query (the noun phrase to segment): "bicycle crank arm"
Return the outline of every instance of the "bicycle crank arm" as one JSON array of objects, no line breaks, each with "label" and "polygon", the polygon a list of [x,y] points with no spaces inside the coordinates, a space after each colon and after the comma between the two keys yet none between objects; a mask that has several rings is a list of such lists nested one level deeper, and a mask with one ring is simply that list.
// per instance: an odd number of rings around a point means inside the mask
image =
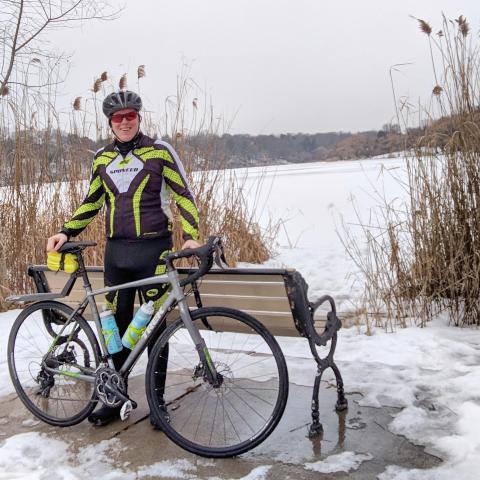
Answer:
[{"label": "bicycle crank arm", "polygon": [[124,403],[129,402],[131,402],[132,409],[136,409],[137,407],[137,403],[133,400],[132,400],[126,395],[122,393],[117,389],[110,384],[110,382],[106,382],[108,383],[105,383],[105,390],[121,399]]}]

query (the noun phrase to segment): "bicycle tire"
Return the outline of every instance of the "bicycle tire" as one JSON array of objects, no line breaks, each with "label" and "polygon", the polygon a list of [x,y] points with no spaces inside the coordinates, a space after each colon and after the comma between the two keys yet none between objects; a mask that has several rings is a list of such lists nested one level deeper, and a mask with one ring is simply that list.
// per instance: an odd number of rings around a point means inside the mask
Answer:
[{"label": "bicycle tire", "polygon": [[[57,337],[56,346],[44,319],[53,316],[66,320],[73,313],[73,309],[67,305],[54,301],[40,301],[25,308],[16,319],[10,332],[8,344],[8,363],[10,376],[18,396],[29,411],[39,419],[51,425],[63,427],[75,425],[85,419],[93,410],[97,402],[94,385],[75,377],[75,373],[92,373],[99,364],[100,350],[96,336],[84,318],[78,314],[74,317],[75,321],[68,325],[64,335]],[[52,374],[45,369],[46,361],[51,367],[63,370],[67,374]],[[69,334],[73,334],[68,342]]]},{"label": "bicycle tire", "polygon": [[149,406],[160,427],[171,440],[183,449],[204,457],[219,458],[236,456],[257,446],[271,434],[282,417],[288,397],[288,372],[284,356],[273,335],[257,320],[244,312],[222,307],[208,307],[191,311],[192,320],[197,324],[206,319],[211,329],[200,330],[217,371],[223,375],[223,381],[220,387],[214,388],[201,377],[196,376],[199,365],[198,352],[180,318],[169,326],[156,342],[148,361],[146,376],[146,389]]}]

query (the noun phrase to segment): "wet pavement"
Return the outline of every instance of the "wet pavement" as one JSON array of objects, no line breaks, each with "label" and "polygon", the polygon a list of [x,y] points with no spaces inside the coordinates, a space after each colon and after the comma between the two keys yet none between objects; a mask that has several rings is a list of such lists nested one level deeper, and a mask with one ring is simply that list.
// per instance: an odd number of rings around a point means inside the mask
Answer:
[{"label": "wet pavement", "polygon": [[[180,449],[161,432],[153,430],[150,424],[144,390],[144,376],[138,376],[130,379],[130,394],[140,405],[126,422],[117,421],[103,428],[93,427],[86,421],[76,426],[67,428],[55,428],[37,421],[29,413],[14,394],[0,399],[2,407],[0,415],[0,439],[31,431],[44,433],[71,443],[73,451],[106,440],[116,438],[120,445],[115,452],[109,452],[109,456],[114,459],[113,466],[119,469],[131,472],[145,465],[150,465],[166,460],[187,460],[192,469],[184,471],[185,478],[241,479],[257,467],[270,466],[267,474],[257,478],[302,480],[317,479],[347,479],[352,480],[375,479],[389,464],[412,468],[429,468],[439,465],[440,459],[425,452],[423,448],[412,444],[403,437],[389,433],[388,426],[396,409],[359,407],[360,394],[347,394],[349,409],[345,412],[335,413],[336,390],[322,381],[320,400],[321,421],[324,429],[323,437],[308,439],[308,427],[311,421],[310,412],[311,388],[291,383],[288,403],[282,420],[272,435],[262,444],[255,449],[236,458],[226,459],[203,459]],[[332,455],[348,451],[369,455],[370,460],[364,460],[357,470],[325,474],[310,470],[312,464]],[[141,476],[146,479],[159,477]]]}]

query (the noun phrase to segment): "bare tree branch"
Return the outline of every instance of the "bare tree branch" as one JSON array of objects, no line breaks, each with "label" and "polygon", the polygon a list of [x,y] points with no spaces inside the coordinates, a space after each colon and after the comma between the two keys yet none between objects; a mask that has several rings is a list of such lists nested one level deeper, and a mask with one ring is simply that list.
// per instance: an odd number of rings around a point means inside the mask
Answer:
[{"label": "bare tree branch", "polygon": [[[34,54],[38,56],[39,48],[47,32],[59,28],[68,28],[74,23],[78,23],[88,20],[112,20],[117,18],[123,7],[113,9],[107,0],[63,0],[59,1],[47,0],[0,0],[0,28],[3,32],[3,40],[0,46],[0,52],[3,52],[0,73],[0,89],[4,90],[8,84],[16,85],[20,83],[10,81],[11,77],[16,65],[20,68],[27,68]],[[49,54],[44,51],[42,56],[55,57],[55,53]],[[31,57],[26,62],[23,57]],[[23,85],[31,84],[27,81]]]},{"label": "bare tree branch", "polygon": [[46,82],[42,84],[38,85],[35,85],[27,84],[23,82],[17,82],[11,81],[10,80],[9,85],[16,85],[29,88],[43,88],[43,87],[59,85],[64,83],[64,80],[58,80],[60,81],[52,82]]},{"label": "bare tree branch", "polygon": [[17,18],[17,22],[15,32],[13,38],[13,40],[11,52],[9,65],[6,73],[0,86],[0,90],[3,90],[8,82],[10,76],[14,66],[15,59],[16,45],[19,35],[23,12],[23,0],[20,0],[20,4],[19,11]]},{"label": "bare tree branch", "polygon": [[73,18],[68,18],[68,15],[79,7],[86,0],[77,0],[71,7],[60,13],[56,16],[51,15],[47,17],[45,21],[38,30],[20,45],[16,48],[16,52],[23,48],[39,35],[43,32],[44,29],[48,27],[48,25],[52,23],[69,22],[79,22],[87,20],[98,19],[103,19],[107,18],[103,15],[83,15],[77,16]]}]

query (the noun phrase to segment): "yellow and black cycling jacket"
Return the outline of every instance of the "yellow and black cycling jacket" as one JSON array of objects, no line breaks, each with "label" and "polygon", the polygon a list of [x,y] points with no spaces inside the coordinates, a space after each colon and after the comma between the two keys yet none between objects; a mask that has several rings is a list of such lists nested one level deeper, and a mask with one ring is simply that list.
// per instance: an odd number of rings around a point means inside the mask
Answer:
[{"label": "yellow and black cycling jacket", "polygon": [[87,196],[68,222],[64,224],[61,231],[69,236],[76,236],[90,223],[105,203],[106,207],[106,238],[117,239],[132,239],[166,237],[171,235],[172,223],[172,214],[169,206],[171,195],[179,210],[184,240],[192,239],[197,240],[199,236],[198,231],[199,216],[193,195],[187,183],[185,172],[181,162],[173,148],[166,142],[152,139],[140,133],[135,148],[124,156],[113,143],[99,150],[94,157],[90,184]]}]

